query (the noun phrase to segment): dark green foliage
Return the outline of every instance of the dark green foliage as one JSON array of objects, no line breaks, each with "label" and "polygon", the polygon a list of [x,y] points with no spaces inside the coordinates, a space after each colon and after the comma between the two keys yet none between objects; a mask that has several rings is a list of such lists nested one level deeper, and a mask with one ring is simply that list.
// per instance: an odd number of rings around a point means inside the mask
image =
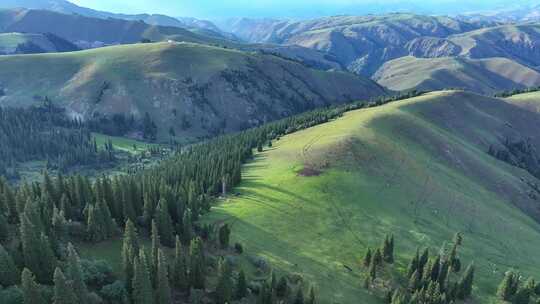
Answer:
[{"label": "dark green foliage", "polygon": [[471,263],[466,269],[464,274],[460,280],[458,284],[459,288],[457,296],[460,299],[466,299],[470,297],[472,293],[473,284],[474,278],[474,263]]},{"label": "dark green foliage", "polygon": [[70,120],[65,114],[64,110],[53,106],[50,102],[46,101],[43,106],[27,108],[0,108],[0,175],[5,175],[12,178],[18,178],[15,168],[17,163],[35,160],[48,160],[49,166],[64,170],[75,165],[92,165],[96,166],[103,162],[114,160],[107,155],[102,155],[96,149],[89,130],[78,122]]},{"label": "dark green foliage", "polygon": [[[44,233],[39,234],[41,229],[33,225],[26,212],[21,217],[20,232],[25,265],[29,270],[34,272],[39,282],[46,283],[51,283],[56,265],[56,259],[54,255],[49,241],[47,237]],[[34,222],[40,222],[39,215],[37,218],[34,212],[30,217],[34,219]]]},{"label": "dark green foliage", "polygon": [[134,273],[134,262],[137,256],[139,249],[137,232],[135,226],[129,219],[126,223],[125,228],[123,243],[122,252],[122,264],[126,281],[126,287],[129,293],[133,292],[132,291],[132,284]]},{"label": "dark green foliage", "polygon": [[154,304],[154,296],[151,282],[149,266],[148,265],[148,259],[143,249],[141,249],[138,256],[135,260],[134,265],[134,273],[132,287],[132,298],[133,304]]},{"label": "dark green foliage", "polygon": [[242,254],[244,250],[242,244],[237,242],[237,243],[234,244],[234,247],[237,254]]},{"label": "dark green foliage", "polygon": [[419,259],[420,261],[419,252],[417,248],[416,254],[410,262],[407,271],[407,277],[409,278],[414,274],[412,273],[417,272],[421,273],[421,269],[419,267]]},{"label": "dark green foliage", "polygon": [[519,276],[515,273],[512,271],[507,271],[504,278],[500,284],[497,291],[497,295],[499,299],[507,301],[510,301],[513,297],[517,291],[517,287],[519,283]]},{"label": "dark green foliage", "polygon": [[173,248],[175,240],[174,235],[174,230],[172,220],[169,211],[169,207],[166,199],[161,199],[158,204],[155,217],[160,238],[165,246]]},{"label": "dark green foliage", "polygon": [[157,127],[153,120],[151,118],[148,112],[146,112],[143,121],[143,137],[148,140],[155,140],[157,136]]},{"label": "dark green foliage", "polygon": [[29,269],[25,268],[22,273],[21,280],[21,285],[23,296],[23,304],[46,304],[41,294],[39,285],[37,283],[33,274]]},{"label": "dark green foliage", "polygon": [[388,237],[388,234],[385,238],[381,251],[382,251],[382,255],[383,261],[387,263],[392,264],[394,260],[394,239],[393,235]]},{"label": "dark green foliage", "polygon": [[380,249],[376,249],[374,254],[373,255],[371,263],[372,264],[376,266],[381,266],[383,262],[383,258]]},{"label": "dark green foliage", "polygon": [[223,224],[219,229],[219,242],[222,249],[225,249],[229,247],[229,243],[231,230],[230,229],[228,224]]},{"label": "dark green foliage", "polygon": [[363,264],[365,268],[369,267],[372,259],[372,253],[371,248],[368,248],[365,254],[363,260]]},{"label": "dark green foliage", "polygon": [[100,290],[100,294],[105,301],[110,304],[128,304],[128,294],[122,281],[117,281],[113,283],[105,286]]},{"label": "dark green foliage", "polygon": [[242,269],[239,273],[236,285],[235,292],[235,298],[238,299],[242,299],[247,296],[247,281],[245,273]]},{"label": "dark green foliage", "polygon": [[107,261],[103,260],[89,260],[81,259],[80,261],[84,280],[87,285],[97,288],[104,286],[113,282],[115,275],[111,266]]},{"label": "dark green foliage", "polygon": [[277,297],[282,298],[286,297],[287,296],[289,291],[289,287],[287,279],[285,276],[282,276],[279,280],[276,287],[276,293]]},{"label": "dark green foliage", "polygon": [[73,245],[69,243],[68,248],[67,269],[66,276],[71,282],[74,293],[76,295],[78,304],[84,304],[88,303],[88,290],[85,282],[80,259]]},{"label": "dark green foliage", "polygon": [[77,304],[77,298],[75,295],[70,283],[69,284],[67,280],[62,271],[57,267],[54,274],[54,295],[53,299],[55,304]]},{"label": "dark green foliage", "polygon": [[221,304],[229,303],[231,301],[233,293],[233,289],[232,272],[229,264],[226,260],[222,259],[219,261],[218,272],[218,280],[216,290],[216,303]]},{"label": "dark green foliage", "polygon": [[172,272],[172,276],[175,287],[181,291],[185,292],[189,290],[190,284],[187,272],[187,264],[185,254],[182,247],[180,240],[178,236],[176,236],[176,244],[174,262]]},{"label": "dark green foliage", "polygon": [[309,290],[308,297],[308,299],[304,302],[307,304],[316,304],[317,302],[315,291],[315,289],[312,285]]},{"label": "dark green foliage", "polygon": [[159,249],[158,254],[158,258],[156,286],[156,304],[168,304],[172,303],[171,299],[172,299],[171,289],[169,284],[168,265],[166,260],[165,255],[161,249]]},{"label": "dark green foliage", "polygon": [[0,285],[6,287],[14,285],[18,283],[20,278],[20,273],[11,256],[4,248],[0,243]]},{"label": "dark green foliage", "polygon": [[203,243],[200,238],[196,238],[191,242],[190,249],[190,261],[189,274],[190,284],[193,288],[198,289],[204,289],[206,282],[206,273],[205,268],[206,268],[204,248],[203,247]]}]

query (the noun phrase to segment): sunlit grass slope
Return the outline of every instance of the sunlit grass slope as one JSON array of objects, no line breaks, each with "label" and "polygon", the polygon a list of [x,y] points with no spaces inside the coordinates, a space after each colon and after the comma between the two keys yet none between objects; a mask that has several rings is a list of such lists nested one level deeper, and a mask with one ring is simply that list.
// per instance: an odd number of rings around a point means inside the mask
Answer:
[{"label": "sunlit grass slope", "polygon": [[[503,125],[512,122],[516,131],[528,124],[532,128],[539,127],[536,114],[519,109],[502,101],[461,92],[446,91],[428,95],[379,107],[354,111],[335,121],[286,136],[258,155],[244,169],[244,180],[234,192],[240,195],[226,199],[210,213],[208,220],[227,221],[232,225],[234,239],[244,244],[248,254],[263,256],[279,269],[302,274],[306,279],[315,283],[321,295],[321,303],[378,303],[382,301],[362,288],[363,271],[359,262],[368,246],[377,246],[386,233],[395,233],[398,269],[403,269],[418,246],[428,246],[435,252],[459,230],[464,234],[463,263],[476,262],[477,278],[474,293],[477,302],[489,302],[504,272],[512,266],[528,274],[540,277],[537,255],[540,249],[540,225],[522,211],[538,203],[526,199],[523,193],[526,186],[523,180],[536,180],[527,173],[494,159],[486,153],[488,145],[504,134],[510,134]],[[350,273],[344,265],[354,269]]]}]

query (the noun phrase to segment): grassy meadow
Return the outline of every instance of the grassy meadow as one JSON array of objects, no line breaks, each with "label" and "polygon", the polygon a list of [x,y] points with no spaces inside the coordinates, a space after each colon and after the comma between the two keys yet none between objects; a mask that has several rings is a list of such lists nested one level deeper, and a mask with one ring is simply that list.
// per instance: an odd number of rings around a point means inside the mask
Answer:
[{"label": "grassy meadow", "polygon": [[[321,303],[381,303],[380,297],[361,288],[365,271],[360,264],[366,248],[379,246],[386,233],[394,233],[396,241],[396,271],[403,272],[417,247],[429,247],[434,254],[443,248],[457,230],[464,234],[464,244],[460,253],[464,266],[474,261],[477,270],[474,297],[477,302],[489,303],[495,295],[497,286],[507,268],[515,268],[527,275],[540,276],[540,266],[535,262],[540,245],[540,225],[522,212],[486,181],[487,174],[512,189],[519,186],[519,177],[527,174],[492,158],[470,137],[448,129],[428,117],[431,107],[445,107],[462,102],[474,104],[475,95],[440,92],[379,107],[354,111],[337,120],[283,137],[244,166],[243,182],[207,216],[206,221],[226,221],[232,225],[234,240],[245,244],[247,255],[260,255],[280,270],[300,274],[307,280],[315,284],[321,296]],[[474,135],[488,133],[472,124]],[[475,113],[478,120],[487,118],[485,113]]]}]

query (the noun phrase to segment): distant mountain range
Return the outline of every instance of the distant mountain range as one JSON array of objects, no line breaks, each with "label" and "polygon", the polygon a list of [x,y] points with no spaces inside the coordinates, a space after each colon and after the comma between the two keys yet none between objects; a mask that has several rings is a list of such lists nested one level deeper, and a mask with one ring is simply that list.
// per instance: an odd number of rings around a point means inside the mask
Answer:
[{"label": "distant mountain range", "polygon": [[211,31],[218,33],[222,32],[212,22],[205,20],[201,20],[193,18],[176,18],[160,14],[137,14],[133,15],[127,14],[119,14],[82,7],[65,0],[2,0],[0,3],[0,8],[8,9],[19,8],[46,10],[67,14],[77,14],[82,16],[106,19],[109,18],[139,21],[143,21],[151,25],[168,26]]}]

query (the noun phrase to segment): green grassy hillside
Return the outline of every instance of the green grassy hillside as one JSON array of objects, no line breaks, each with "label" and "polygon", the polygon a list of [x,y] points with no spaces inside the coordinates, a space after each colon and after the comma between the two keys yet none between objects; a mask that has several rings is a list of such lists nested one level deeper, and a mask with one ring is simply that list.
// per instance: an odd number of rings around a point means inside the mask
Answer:
[{"label": "green grassy hillside", "polygon": [[540,73],[526,66],[505,58],[472,59],[456,57],[430,58],[418,58],[407,56],[387,62],[376,73],[373,78],[380,84],[392,90],[406,90],[415,88],[422,90],[438,90],[448,88],[459,88],[481,93],[489,94],[501,91],[540,85]]},{"label": "green grassy hillside", "polygon": [[[540,249],[540,230],[538,208],[539,202],[529,195],[532,190],[529,185],[540,182],[525,171],[511,166],[488,155],[488,148],[510,137],[517,138],[531,135],[540,128],[540,118],[534,113],[520,109],[503,101],[461,92],[445,91],[373,108],[354,111],[335,121],[283,137],[245,166],[242,184],[209,215],[207,221],[226,221],[232,225],[233,237],[245,245],[248,254],[261,256],[281,269],[298,273],[316,284],[321,294],[321,303],[383,303],[380,299],[362,288],[363,274],[361,259],[367,247],[378,246],[386,233],[395,233],[398,270],[404,271],[417,246],[428,246],[435,252],[458,231],[464,233],[463,264],[474,260],[477,267],[475,302],[488,303],[495,294],[497,285],[508,268],[515,267],[527,275],[540,276],[537,254]],[[538,140],[531,143],[539,148]]]},{"label": "green grassy hillside", "polygon": [[385,90],[370,80],[341,72],[326,72],[312,69],[300,64],[273,56],[190,43],[165,43],[123,45],[70,53],[15,56],[1,56],[0,61],[0,103],[4,105],[21,106],[39,103],[47,97],[55,103],[65,106],[72,115],[86,118],[120,113],[141,118],[148,111],[159,128],[159,134],[162,139],[168,139],[170,127],[174,130],[177,137],[199,137],[234,131],[317,107],[359,99],[365,100],[385,94]]},{"label": "green grassy hillside", "polygon": [[540,92],[531,92],[529,93],[518,94],[505,99],[508,101],[513,104],[534,112],[539,113],[540,113]]},{"label": "green grassy hillside", "polygon": [[43,53],[52,52],[59,52],[74,51],[78,50],[77,46],[69,42],[51,34],[40,34],[18,33],[0,33],[0,55],[9,54]]}]

